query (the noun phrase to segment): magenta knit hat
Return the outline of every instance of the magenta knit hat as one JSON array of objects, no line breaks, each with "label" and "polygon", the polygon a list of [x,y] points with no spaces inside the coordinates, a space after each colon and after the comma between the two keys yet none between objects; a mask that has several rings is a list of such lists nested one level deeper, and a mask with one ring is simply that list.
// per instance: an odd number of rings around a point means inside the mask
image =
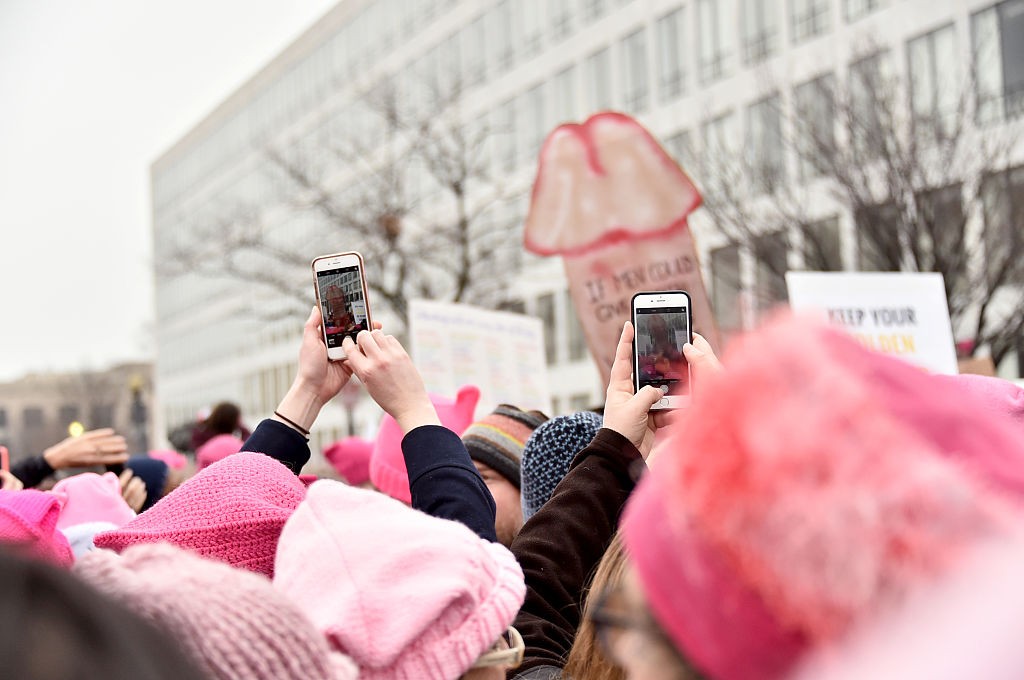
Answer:
[{"label": "magenta knit hat", "polygon": [[323,450],[324,457],[345,480],[349,484],[356,486],[363,484],[370,479],[369,465],[375,442],[359,437],[352,436],[333,443]]},{"label": "magenta knit hat", "polygon": [[244,445],[244,441],[231,434],[222,434],[213,437],[196,450],[197,470],[201,470],[231,455],[238,453]]},{"label": "magenta knit hat", "polygon": [[271,576],[277,541],[284,523],[305,496],[305,486],[281,463],[263,454],[246,452],[233,455],[204,469],[119,530],[96,535],[95,547],[112,549],[119,552],[132,545],[140,543],[168,542],[231,565]]},{"label": "magenta knit hat", "polygon": [[63,566],[70,566],[74,560],[66,537],[56,528],[60,512],[60,501],[52,494],[34,490],[10,491],[0,489],[0,543],[22,555]]},{"label": "magenta knit hat", "polygon": [[167,449],[149,450],[148,456],[153,459],[163,461],[171,470],[180,470],[185,468],[188,464],[188,459],[182,454],[175,450]]},{"label": "magenta knit hat", "polygon": [[429,516],[381,494],[323,479],[311,485],[306,499],[286,524],[278,549],[275,585],[297,603],[335,649],[348,655],[360,666],[360,680],[449,680],[460,677],[494,643],[513,621],[525,597],[524,575],[512,554],[502,546],[479,538],[462,524]]},{"label": "magenta knit hat", "polygon": [[[401,447],[403,436],[401,429],[390,415],[384,414],[375,442],[370,464],[370,478],[377,489],[407,504],[411,503],[411,495],[408,476]],[[454,401],[434,394],[429,395],[442,424],[460,437],[473,420],[476,406],[480,396],[480,390],[474,386],[465,386],[460,388]]]},{"label": "magenta knit hat", "polygon": [[938,382],[947,383],[954,389],[960,392],[965,400],[969,400],[979,408],[996,415],[1006,417],[1019,427],[1024,427],[1024,389],[1013,382],[999,378],[977,375],[934,376]]},{"label": "magenta knit hat", "polygon": [[734,343],[721,374],[709,377],[665,446],[657,465],[633,493],[621,523],[625,545],[655,618],[685,658],[710,680],[780,680],[809,652],[842,639],[859,623],[900,604],[906,596],[960,564],[979,544],[1017,529],[1024,485],[1024,441],[1006,419],[986,414],[947,384],[900,360],[871,353],[845,334],[802,319],[777,321]]},{"label": "magenta knit hat", "polygon": [[354,664],[342,655],[329,650],[327,643],[304,615],[263,577],[194,555],[169,544],[135,545],[119,556],[108,551],[94,551],[82,557],[73,569],[82,579],[153,624],[187,652],[210,679],[220,680],[354,680],[357,676]]},{"label": "magenta knit hat", "polygon": [[68,527],[81,524],[100,522],[109,523],[119,528],[137,516],[122,497],[120,482],[117,475],[112,472],[108,472],[101,475],[94,473],[82,473],[61,480],[53,487],[53,493],[63,502],[57,528],[62,530]]}]

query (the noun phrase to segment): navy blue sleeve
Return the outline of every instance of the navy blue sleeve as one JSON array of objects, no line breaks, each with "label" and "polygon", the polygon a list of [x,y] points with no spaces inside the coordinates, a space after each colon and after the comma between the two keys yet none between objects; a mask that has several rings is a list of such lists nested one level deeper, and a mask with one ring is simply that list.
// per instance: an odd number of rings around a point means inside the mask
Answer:
[{"label": "navy blue sleeve", "polygon": [[403,438],[402,447],[410,482],[412,507],[435,517],[457,521],[467,526],[483,539],[497,543],[495,528],[496,507],[493,498],[475,467],[461,439],[452,431],[437,425],[416,427]]},{"label": "navy blue sleeve", "polygon": [[294,473],[298,475],[311,456],[307,440],[294,429],[276,420],[268,419],[262,421],[248,438],[242,447],[243,451],[263,453],[281,462]]},{"label": "navy blue sleeve", "polygon": [[50,466],[42,455],[38,455],[11,464],[10,472],[22,482],[26,488],[36,487],[48,477],[54,473],[54,469]]}]

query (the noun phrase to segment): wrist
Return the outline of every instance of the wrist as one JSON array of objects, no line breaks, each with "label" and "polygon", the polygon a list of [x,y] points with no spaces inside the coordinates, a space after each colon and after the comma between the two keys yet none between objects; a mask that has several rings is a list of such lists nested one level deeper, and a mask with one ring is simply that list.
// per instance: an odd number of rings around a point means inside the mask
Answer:
[{"label": "wrist", "polygon": [[48,448],[43,452],[42,457],[46,464],[50,466],[51,469],[56,470],[60,468],[62,459],[59,445],[55,445]]},{"label": "wrist", "polygon": [[425,404],[419,404],[402,410],[393,414],[404,436],[416,428],[427,425],[440,425],[442,424],[432,404],[429,401]]},{"label": "wrist", "polygon": [[[283,416],[306,430],[310,430],[324,404],[317,393],[299,380],[296,380],[278,405],[276,411]],[[279,418],[274,417],[290,427],[291,424]]]}]

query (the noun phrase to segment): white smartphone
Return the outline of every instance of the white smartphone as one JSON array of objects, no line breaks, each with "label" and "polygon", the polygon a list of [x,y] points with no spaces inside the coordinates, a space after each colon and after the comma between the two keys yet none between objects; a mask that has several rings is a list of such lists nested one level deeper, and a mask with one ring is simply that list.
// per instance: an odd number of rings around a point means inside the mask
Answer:
[{"label": "white smartphone", "polygon": [[354,338],[360,331],[372,329],[363,259],[356,251],[316,257],[312,263],[313,275],[317,301],[322,314],[322,329],[329,360],[341,360],[346,357],[341,344],[346,336]]},{"label": "white smartphone", "polygon": [[636,391],[648,384],[662,390],[663,397],[652,409],[671,409],[689,406],[691,395],[691,382],[688,364],[683,354],[683,345],[692,342],[692,316],[690,296],[685,291],[667,291],[663,292],[643,292],[635,294],[632,299],[631,314],[635,332],[633,347],[633,378]]}]

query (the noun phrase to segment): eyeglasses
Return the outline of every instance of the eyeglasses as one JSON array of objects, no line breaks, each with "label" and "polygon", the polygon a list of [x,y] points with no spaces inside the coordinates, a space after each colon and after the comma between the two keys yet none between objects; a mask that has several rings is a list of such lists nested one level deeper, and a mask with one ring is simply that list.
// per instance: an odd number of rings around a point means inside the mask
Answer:
[{"label": "eyeglasses", "polygon": [[471,668],[502,667],[509,669],[517,668],[523,661],[525,650],[525,644],[521,635],[515,627],[509,627],[505,633],[492,649],[485,653],[473,664]]},{"label": "eyeglasses", "polygon": [[637,630],[651,635],[659,639],[662,635],[660,630],[653,621],[646,617],[638,618],[621,612],[613,611],[608,605],[609,599],[619,591],[610,587],[596,593],[596,598],[587,615],[594,628],[595,636],[600,647],[602,653],[610,662],[615,659],[612,648],[610,634],[612,630]]}]

